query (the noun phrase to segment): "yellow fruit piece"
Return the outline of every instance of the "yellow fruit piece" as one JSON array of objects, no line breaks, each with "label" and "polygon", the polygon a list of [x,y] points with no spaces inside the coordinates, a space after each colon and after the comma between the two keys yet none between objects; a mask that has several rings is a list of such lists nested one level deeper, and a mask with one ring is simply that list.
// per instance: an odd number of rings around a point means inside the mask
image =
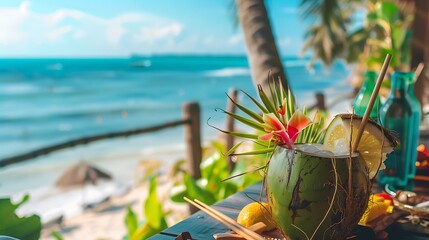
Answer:
[{"label": "yellow fruit piece", "polygon": [[254,202],[245,206],[240,212],[236,221],[240,224],[246,227],[249,227],[253,225],[258,222],[262,222],[267,226],[266,230],[268,231],[274,229],[276,226],[274,221],[271,216],[270,209],[268,204],[264,202]]},{"label": "yellow fruit piece", "polygon": [[[379,170],[385,168],[383,162],[386,158],[386,155],[391,152],[398,143],[396,138],[387,130],[383,128],[373,121],[369,119],[366,125],[361,139],[357,148],[357,150],[366,163],[370,179],[374,178]],[[351,114],[339,114],[331,122],[326,131],[323,144],[329,147],[335,153],[341,152],[343,154],[350,152],[350,146],[353,146],[362,118],[359,116]]]},{"label": "yellow fruit piece", "polygon": [[371,195],[369,199],[368,206],[365,212],[361,218],[359,222],[359,224],[365,225],[366,224],[381,216],[391,212],[393,207],[389,205],[389,204],[385,202],[384,198],[373,195]]}]

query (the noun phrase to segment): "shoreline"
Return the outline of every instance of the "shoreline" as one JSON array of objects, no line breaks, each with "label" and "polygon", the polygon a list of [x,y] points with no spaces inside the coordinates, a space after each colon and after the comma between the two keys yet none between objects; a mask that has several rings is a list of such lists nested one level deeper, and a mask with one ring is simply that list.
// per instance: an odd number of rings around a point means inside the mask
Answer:
[{"label": "shoreline", "polygon": [[[38,214],[42,218],[42,223],[46,223],[63,215],[65,218],[75,216],[82,213],[81,207],[84,198],[86,205],[91,204],[96,204],[107,197],[120,195],[129,191],[138,185],[138,178],[142,177],[141,169],[137,166],[143,161],[160,161],[161,172],[166,172],[171,164],[180,159],[184,159],[184,144],[169,145],[140,148],[136,143],[137,148],[133,151],[129,152],[129,148],[120,150],[114,148],[112,153],[89,156],[81,158],[88,151],[92,148],[96,148],[101,146],[106,147],[110,145],[115,145],[118,143],[100,143],[100,146],[85,146],[86,150],[77,148],[51,155],[43,159],[38,159],[3,170],[0,179],[2,183],[1,196],[11,197],[13,202],[17,202],[26,194],[30,194],[30,200],[18,209],[17,213],[21,215]],[[66,189],[61,189],[53,185],[63,172],[70,166],[75,164],[83,159],[93,165],[110,174],[114,178],[110,181],[101,181],[95,185],[88,184],[83,187],[74,187]],[[126,145],[139,140],[137,139],[128,140],[122,141],[122,145]]]}]

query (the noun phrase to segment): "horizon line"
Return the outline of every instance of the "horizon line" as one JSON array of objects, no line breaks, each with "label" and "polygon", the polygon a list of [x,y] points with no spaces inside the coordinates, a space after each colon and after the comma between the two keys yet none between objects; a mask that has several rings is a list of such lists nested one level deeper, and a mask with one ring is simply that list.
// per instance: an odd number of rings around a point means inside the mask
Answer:
[{"label": "horizon line", "polygon": [[[0,59],[85,59],[83,58],[90,59],[118,59],[122,58],[123,59],[135,57],[145,57],[170,56],[178,56],[176,57],[185,56],[208,57],[247,57],[246,53],[241,54],[233,53],[160,53],[148,54],[132,53],[127,55],[108,55],[104,56],[96,55],[52,55],[48,56],[26,55],[18,55],[0,56]],[[303,58],[303,59],[311,57],[311,55],[302,56],[298,55],[289,55],[285,56],[281,56],[280,58],[288,58],[292,57],[299,58]]]}]

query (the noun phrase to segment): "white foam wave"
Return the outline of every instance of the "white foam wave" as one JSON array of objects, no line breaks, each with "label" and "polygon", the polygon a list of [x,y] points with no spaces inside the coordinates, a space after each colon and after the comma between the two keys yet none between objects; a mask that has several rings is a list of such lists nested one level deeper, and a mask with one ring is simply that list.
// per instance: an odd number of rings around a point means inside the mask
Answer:
[{"label": "white foam wave", "polygon": [[15,85],[11,85],[3,86],[1,90],[0,89],[0,93],[5,94],[11,95],[16,94],[24,94],[35,93],[39,91],[39,88],[33,85],[27,84],[17,84]]},{"label": "white foam wave", "polygon": [[283,63],[285,66],[290,68],[291,67],[306,67],[309,62],[311,61],[307,59],[298,59],[296,60],[288,60],[283,62]]},{"label": "white foam wave", "polygon": [[235,68],[225,68],[217,70],[209,71],[207,71],[205,75],[207,76],[214,77],[228,77],[241,76],[245,76],[250,75],[250,71],[249,68],[243,68],[237,67]]}]

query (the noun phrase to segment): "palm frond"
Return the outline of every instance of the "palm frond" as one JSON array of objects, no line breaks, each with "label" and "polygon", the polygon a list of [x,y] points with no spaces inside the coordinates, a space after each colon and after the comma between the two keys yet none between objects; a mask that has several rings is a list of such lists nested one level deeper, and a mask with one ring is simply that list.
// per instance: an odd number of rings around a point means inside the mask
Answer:
[{"label": "palm frond", "polygon": [[255,121],[249,119],[234,113],[229,112],[219,108],[216,110],[219,110],[228,115],[232,117],[240,122],[241,122],[246,125],[255,129],[263,131],[264,129],[262,123]]},{"label": "palm frond", "polygon": [[254,98],[249,94],[246,92],[242,90],[241,91],[258,107],[263,113],[269,113],[269,111],[261,104]]},{"label": "palm frond", "polygon": [[239,109],[257,121],[261,123],[263,123],[263,120],[261,115],[243,106],[235,101],[229,96],[227,95],[231,102]]},{"label": "palm frond", "polygon": [[259,96],[265,107],[270,113],[274,113],[277,117],[279,116],[276,108],[273,104],[269,99],[267,95],[262,88],[262,86],[260,85],[258,85],[258,92]]}]

